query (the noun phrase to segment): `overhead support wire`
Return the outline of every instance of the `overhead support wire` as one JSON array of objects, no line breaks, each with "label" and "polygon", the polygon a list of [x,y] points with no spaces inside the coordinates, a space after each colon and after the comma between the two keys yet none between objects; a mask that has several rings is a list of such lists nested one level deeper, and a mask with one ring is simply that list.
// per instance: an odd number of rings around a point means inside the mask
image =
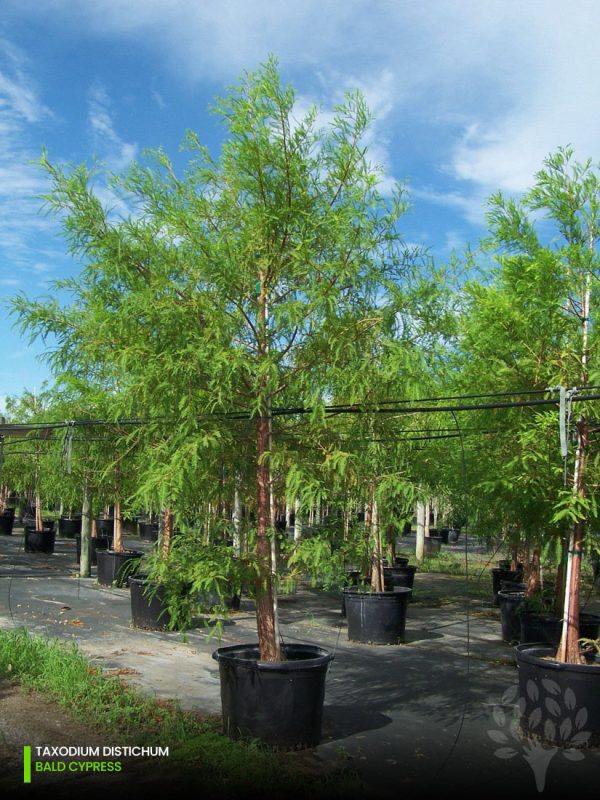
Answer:
[{"label": "overhead support wire", "polygon": [[[466,404],[465,403],[439,406],[418,405],[418,403],[439,401],[445,398],[432,398],[412,401],[385,401],[385,403],[395,403],[395,407],[389,407],[383,403],[364,405],[353,404],[328,406],[323,407],[325,414],[330,417],[342,414],[420,414],[465,412],[487,410],[550,406],[560,405],[560,398],[534,398],[522,400]],[[0,437],[11,436],[26,436],[27,432],[44,431],[48,436],[50,431],[71,427],[117,426],[141,426],[169,420],[166,416],[156,418],[138,418],[111,420],[81,420],[65,422],[17,424],[0,424]],[[215,412],[198,415],[197,420],[219,419],[230,420],[251,420],[254,416],[249,412]],[[315,408],[299,406],[287,408],[272,408],[271,417],[307,415],[315,412]],[[573,394],[570,398],[570,402],[579,402],[600,400],[600,394]],[[548,390],[536,390],[535,394],[543,393]],[[517,395],[525,392],[510,393]],[[507,396],[502,393],[496,396]],[[417,405],[410,405],[413,401]]]}]

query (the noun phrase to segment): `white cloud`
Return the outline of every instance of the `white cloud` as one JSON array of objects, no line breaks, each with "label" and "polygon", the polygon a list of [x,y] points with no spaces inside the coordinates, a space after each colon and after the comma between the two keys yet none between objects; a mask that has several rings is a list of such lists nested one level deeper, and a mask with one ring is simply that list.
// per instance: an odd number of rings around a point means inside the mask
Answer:
[{"label": "white cloud", "polygon": [[[32,240],[38,232],[50,230],[50,223],[39,214],[40,204],[39,196],[46,187],[41,171],[32,162],[40,154],[33,151],[29,144],[31,129],[52,118],[52,114],[39,99],[36,87],[27,73],[27,64],[23,55],[9,42],[4,40],[0,42],[0,140],[0,252],[14,272],[27,266],[32,253]],[[2,280],[12,280],[13,276]]]},{"label": "white cloud", "polygon": [[88,118],[95,144],[100,148],[103,155],[112,169],[118,171],[124,168],[137,156],[138,145],[126,142],[117,134],[112,116],[112,105],[105,87],[98,82],[90,89],[88,98],[89,108]]},{"label": "white cloud", "polygon": [[[189,0],[105,0],[76,4],[69,0],[47,0],[52,13],[47,25],[70,26],[77,34],[122,39],[136,47],[150,49],[155,57],[168,64],[177,80],[194,84],[205,80],[230,82],[245,68],[253,68],[272,51],[280,57],[284,73],[293,79],[301,69],[307,97],[337,80],[339,89],[350,84],[362,86],[380,121],[375,129],[379,151],[373,151],[388,172],[412,173],[411,165],[404,162],[399,140],[426,134],[434,143],[427,152],[440,176],[439,195],[449,178],[462,183],[464,213],[471,220],[475,204],[492,190],[520,191],[529,185],[544,156],[562,144],[572,143],[583,158],[600,154],[600,84],[597,79],[597,32],[600,28],[600,4],[595,0],[485,0],[438,0],[420,3],[409,0],[308,0],[290,4],[279,0],[220,0],[212,3]],[[38,0],[4,0],[14,15],[39,14]],[[115,134],[102,105],[96,118],[97,130]],[[131,151],[117,138],[113,140],[119,159],[125,160]],[[36,105],[25,98],[23,112]]]}]

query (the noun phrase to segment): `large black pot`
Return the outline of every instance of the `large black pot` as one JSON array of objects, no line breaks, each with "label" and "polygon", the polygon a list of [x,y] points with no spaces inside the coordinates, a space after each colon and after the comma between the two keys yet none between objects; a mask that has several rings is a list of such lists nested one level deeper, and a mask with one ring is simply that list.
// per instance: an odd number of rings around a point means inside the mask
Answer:
[{"label": "large black pot", "polygon": [[143,522],[139,522],[138,525],[140,538],[145,541],[158,541],[159,529],[158,523]]},{"label": "large black pot", "polygon": [[519,591],[523,592],[527,591],[528,585],[524,582],[519,582],[500,580],[500,591],[504,591],[515,592]]},{"label": "large black pot", "polygon": [[[90,566],[97,566],[97,553],[100,551],[105,551],[112,548],[113,542],[112,537],[92,537],[90,540]],[[76,551],[77,563],[80,563],[81,553],[81,536],[79,535],[75,537],[76,541]]]},{"label": "large black pot", "polygon": [[524,574],[521,568],[514,571],[507,569],[497,568],[491,570],[494,605],[499,605],[498,596],[497,598],[498,593],[501,589],[501,582],[505,582],[520,583]]},{"label": "large black pot", "polygon": [[386,590],[391,590],[399,587],[412,589],[414,585],[414,577],[418,567],[412,565],[396,566],[389,568],[384,568],[384,580]]},{"label": "large black pot", "polygon": [[14,524],[14,508],[9,510],[5,510],[0,516],[0,535],[12,535],[13,528]]},{"label": "large black pot", "polygon": [[517,645],[515,649],[519,676],[519,701],[522,730],[555,746],[567,748],[600,746],[600,658],[589,664],[569,664],[554,660],[555,647],[539,643]]},{"label": "large black pot", "polygon": [[449,540],[449,529],[445,527],[439,529],[439,531],[438,535],[441,539],[443,544],[448,544]]},{"label": "large black pot", "polygon": [[169,618],[164,591],[160,585],[152,587],[149,581],[143,576],[130,576],[128,580],[130,589],[132,622],[134,627],[150,630],[164,630],[168,629]]},{"label": "large black pot", "polygon": [[318,646],[299,644],[283,644],[285,660],[281,662],[263,662],[259,660],[258,644],[243,644],[218,648],[212,655],[219,664],[223,725],[224,733],[233,739],[256,738],[276,749],[296,749],[316,746],[320,743],[326,673],[334,654]]},{"label": "large black pot", "polygon": [[241,604],[241,595],[233,591],[222,596],[216,591],[201,592],[198,596],[198,606],[201,611],[212,611],[224,607],[232,611],[239,611]]},{"label": "large black pot", "polygon": [[[520,636],[520,643],[545,643],[556,647],[561,639],[563,623],[562,619],[554,615],[525,612],[521,615]],[[598,639],[600,631],[600,616],[581,612],[579,617],[580,629],[580,638],[593,639]]]},{"label": "large black pot", "polygon": [[457,543],[459,539],[461,530],[458,528],[448,528],[448,543]]},{"label": "large black pot", "polygon": [[112,538],[114,534],[114,518],[109,518],[107,519],[101,518],[95,520],[96,536],[98,538]]},{"label": "large black pot", "polygon": [[526,593],[523,591],[508,591],[500,590],[498,593],[498,598],[500,609],[502,636],[503,641],[510,643],[518,643],[520,639],[521,627],[521,612],[523,611],[526,601]]},{"label": "large black pot", "polygon": [[67,518],[61,517],[58,521],[58,530],[59,536],[66,538],[74,538],[81,533],[82,520],[81,517],[75,518]]},{"label": "large black pot", "polygon": [[393,591],[385,592],[366,592],[355,589],[345,590],[346,608],[346,613],[348,625],[348,640],[353,641],[376,644],[397,644],[404,641],[406,620],[407,605],[413,590],[407,588],[399,587]]},{"label": "large black pot", "polygon": [[434,536],[430,535],[429,537],[425,537],[424,542],[424,549],[425,555],[435,555],[441,552],[442,537],[438,536]]},{"label": "large black pot", "polygon": [[49,528],[45,528],[40,531],[36,530],[34,526],[25,526],[24,531],[24,551],[30,553],[38,553],[51,554],[54,552],[55,540],[55,531]]},{"label": "large black pot", "polygon": [[559,617],[550,614],[534,613],[525,611],[521,614],[520,627],[520,636],[519,641],[522,643],[533,643],[531,642],[550,644],[557,646],[560,639],[562,628],[562,621]]},{"label": "large black pot", "polygon": [[122,552],[118,552],[109,549],[96,552],[97,564],[97,580],[100,585],[122,587],[126,586],[129,577],[136,568],[136,563],[141,557],[143,553],[139,551],[130,550],[126,550]]}]

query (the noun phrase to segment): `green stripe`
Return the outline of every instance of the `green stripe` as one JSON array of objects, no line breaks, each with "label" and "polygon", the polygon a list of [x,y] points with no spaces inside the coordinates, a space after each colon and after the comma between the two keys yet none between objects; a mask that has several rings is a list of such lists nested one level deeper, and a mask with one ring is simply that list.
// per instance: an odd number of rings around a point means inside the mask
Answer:
[{"label": "green stripe", "polygon": [[23,777],[23,783],[31,783],[31,746],[24,746]]}]

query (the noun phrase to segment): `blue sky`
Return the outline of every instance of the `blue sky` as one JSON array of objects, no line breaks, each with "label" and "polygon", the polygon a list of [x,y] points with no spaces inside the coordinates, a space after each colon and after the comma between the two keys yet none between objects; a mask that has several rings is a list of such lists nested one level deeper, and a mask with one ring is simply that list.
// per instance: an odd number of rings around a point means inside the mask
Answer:
[{"label": "blue sky", "polygon": [[[527,188],[545,156],[561,145],[572,144],[578,158],[600,161],[600,93],[598,43],[600,4],[594,0],[293,0],[2,0],[0,7],[0,301],[24,290],[31,298],[49,293],[48,282],[78,270],[67,255],[55,220],[41,214],[39,195],[47,188],[42,173],[31,163],[46,146],[51,161],[77,163],[97,158],[118,170],[148,147],[162,145],[174,157],[187,127],[195,130],[216,154],[223,132],[208,106],[247,69],[253,69],[271,53],[278,57],[283,78],[295,86],[299,111],[317,102],[326,114],[346,89],[361,88],[375,116],[370,156],[385,168],[386,181],[407,181],[413,207],[403,223],[407,241],[428,245],[439,264],[484,234],[485,197],[498,190],[517,194]],[[32,345],[16,331],[3,303],[1,317],[0,405],[6,395],[40,387],[49,372],[36,357],[44,348],[40,343]]]}]

